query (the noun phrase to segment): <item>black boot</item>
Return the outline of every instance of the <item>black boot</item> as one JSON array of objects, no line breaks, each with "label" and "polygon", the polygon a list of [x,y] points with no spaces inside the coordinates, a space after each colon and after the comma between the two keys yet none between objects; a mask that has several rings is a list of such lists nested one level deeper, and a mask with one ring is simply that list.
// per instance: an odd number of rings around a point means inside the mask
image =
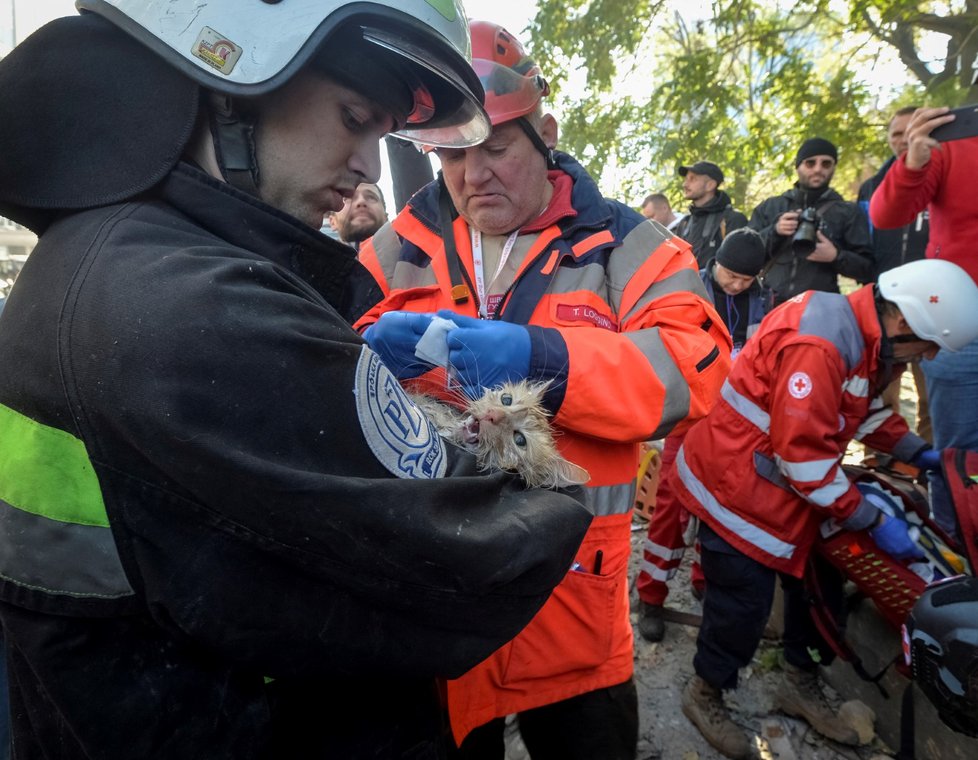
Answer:
[{"label": "black boot", "polygon": [[658,642],[662,640],[664,636],[664,630],[663,607],[660,605],[651,605],[644,602],[640,602],[640,618],[638,622],[638,627],[640,635],[646,640],[650,642]]}]

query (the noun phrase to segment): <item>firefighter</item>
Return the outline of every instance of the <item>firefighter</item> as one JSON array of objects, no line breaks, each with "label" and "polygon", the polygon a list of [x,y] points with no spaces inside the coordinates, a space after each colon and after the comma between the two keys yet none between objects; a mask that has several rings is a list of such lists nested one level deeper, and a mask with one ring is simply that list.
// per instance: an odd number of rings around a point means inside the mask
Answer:
[{"label": "firefighter", "polygon": [[238,0],[80,0],[81,16],[60,19],[36,32],[0,63],[0,212],[33,228],[41,236],[3,312],[0,377],[0,611],[10,669],[13,740],[19,756],[73,758],[440,758],[445,724],[435,679],[461,675],[523,629],[564,575],[592,517],[573,495],[528,489],[515,475],[481,473],[474,456],[444,443],[350,324],[381,295],[351,249],[318,232],[324,213],[339,210],[360,182],[378,181],[380,138],[390,131],[459,149],[488,135],[481,84],[468,63],[468,28],[459,7],[413,0],[397,4],[335,0],[242,3]]}]

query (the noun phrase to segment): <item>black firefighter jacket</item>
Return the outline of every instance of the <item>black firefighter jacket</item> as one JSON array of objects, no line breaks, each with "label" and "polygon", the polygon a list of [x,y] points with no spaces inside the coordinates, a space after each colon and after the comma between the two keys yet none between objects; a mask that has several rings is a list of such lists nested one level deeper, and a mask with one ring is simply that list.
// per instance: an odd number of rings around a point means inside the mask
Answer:
[{"label": "black firefighter jacket", "polygon": [[0,614],[9,652],[15,758],[38,758],[435,758],[440,719],[434,677],[456,677],[516,635],[566,572],[592,517],[570,494],[526,490],[514,475],[480,473],[471,455],[443,443],[348,323],[379,297],[350,249],[183,163],[144,199],[63,216],[42,234],[0,318]]}]

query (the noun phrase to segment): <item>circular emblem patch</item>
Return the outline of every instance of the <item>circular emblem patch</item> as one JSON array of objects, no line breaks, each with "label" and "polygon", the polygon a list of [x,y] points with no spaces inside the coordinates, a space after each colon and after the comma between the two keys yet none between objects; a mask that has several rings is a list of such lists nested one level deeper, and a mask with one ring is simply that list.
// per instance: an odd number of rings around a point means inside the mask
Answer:
[{"label": "circular emblem patch", "polygon": [[443,478],[447,468],[447,456],[445,448],[433,425],[411,400],[394,376],[371,349],[364,345],[358,364],[354,391],[359,419],[364,437],[377,459],[395,476],[403,478]]},{"label": "circular emblem patch", "polygon": [[794,398],[801,399],[805,398],[811,393],[813,386],[812,382],[808,374],[804,372],[795,372],[790,377],[788,383],[788,391]]}]

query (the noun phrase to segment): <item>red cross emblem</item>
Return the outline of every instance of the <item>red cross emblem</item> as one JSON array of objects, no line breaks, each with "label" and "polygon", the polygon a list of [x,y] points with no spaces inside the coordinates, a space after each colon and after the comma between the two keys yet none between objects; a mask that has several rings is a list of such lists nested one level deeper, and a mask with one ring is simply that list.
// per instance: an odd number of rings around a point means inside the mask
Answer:
[{"label": "red cross emblem", "polygon": [[935,304],[939,303],[939,298],[937,295],[934,295],[930,296],[929,301],[930,303]]},{"label": "red cross emblem", "polygon": [[808,374],[804,372],[795,372],[790,377],[788,383],[788,390],[791,396],[798,399],[802,399],[808,396],[811,392],[813,388],[813,384]]}]

